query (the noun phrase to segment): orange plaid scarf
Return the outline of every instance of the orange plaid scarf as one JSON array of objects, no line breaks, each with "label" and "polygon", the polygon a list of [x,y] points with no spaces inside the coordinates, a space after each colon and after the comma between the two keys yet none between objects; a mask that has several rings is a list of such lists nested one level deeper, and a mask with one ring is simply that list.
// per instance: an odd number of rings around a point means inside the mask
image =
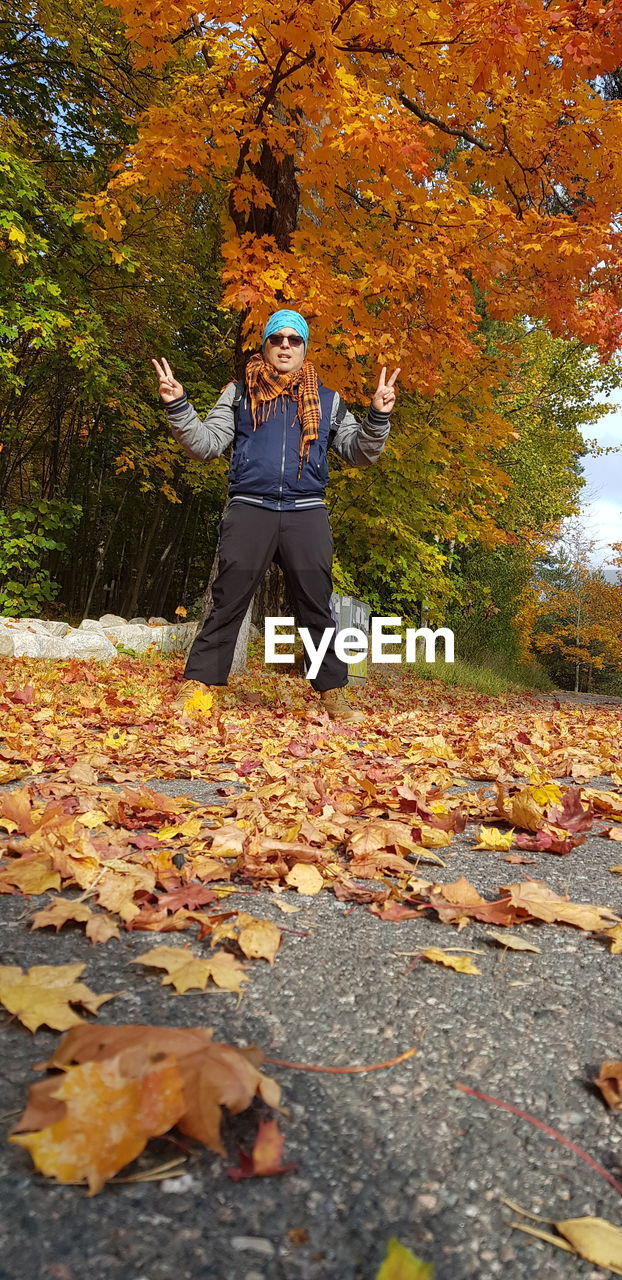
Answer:
[{"label": "orange plaid scarf", "polygon": [[300,368],[289,373],[280,373],[264,360],[262,353],[256,353],[249,359],[246,370],[246,384],[250,397],[254,431],[269,415],[272,401],[276,412],[276,399],[289,395],[297,400],[297,413],[292,425],[298,420],[300,427],[300,458],[297,478],[300,478],[304,457],[308,461],[311,442],[318,437],[321,416],[317,372],[312,362],[305,359]]}]

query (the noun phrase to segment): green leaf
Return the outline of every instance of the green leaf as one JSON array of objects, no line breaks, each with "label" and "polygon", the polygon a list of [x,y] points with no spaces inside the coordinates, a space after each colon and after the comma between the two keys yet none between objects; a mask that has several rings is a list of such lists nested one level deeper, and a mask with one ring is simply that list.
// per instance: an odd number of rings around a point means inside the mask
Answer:
[{"label": "green leaf", "polygon": [[394,1237],[389,1240],[386,1257],[376,1275],[376,1280],[433,1280],[434,1269],[432,1264],[422,1262],[409,1250]]}]

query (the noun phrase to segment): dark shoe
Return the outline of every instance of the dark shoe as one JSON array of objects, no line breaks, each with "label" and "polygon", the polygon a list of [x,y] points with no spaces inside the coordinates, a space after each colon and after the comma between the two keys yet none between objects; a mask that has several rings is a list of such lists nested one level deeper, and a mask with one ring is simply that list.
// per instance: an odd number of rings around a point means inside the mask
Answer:
[{"label": "dark shoe", "polygon": [[320,692],[320,698],[323,706],[331,719],[346,723],[363,723],[366,718],[363,713],[353,708],[348,702],[341,687]]}]

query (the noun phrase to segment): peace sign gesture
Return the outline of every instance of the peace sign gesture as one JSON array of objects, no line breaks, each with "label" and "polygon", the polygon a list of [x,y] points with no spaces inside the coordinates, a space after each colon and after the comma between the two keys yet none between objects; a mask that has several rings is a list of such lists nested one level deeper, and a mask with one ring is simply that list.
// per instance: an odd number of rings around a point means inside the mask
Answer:
[{"label": "peace sign gesture", "polygon": [[164,357],[161,357],[161,365],[156,359],[152,358],[151,362],[154,367],[159,379],[159,390],[162,400],[166,403],[171,402],[183,394],[184,390],[183,386],[176,380],[168,363]]},{"label": "peace sign gesture", "polygon": [[385,380],[386,370],[386,366],[382,366],[377,387],[371,402],[373,407],[381,412],[388,413],[392,411],[396,396],[396,392],[394,385],[396,379],[401,369],[397,368],[387,381]]}]

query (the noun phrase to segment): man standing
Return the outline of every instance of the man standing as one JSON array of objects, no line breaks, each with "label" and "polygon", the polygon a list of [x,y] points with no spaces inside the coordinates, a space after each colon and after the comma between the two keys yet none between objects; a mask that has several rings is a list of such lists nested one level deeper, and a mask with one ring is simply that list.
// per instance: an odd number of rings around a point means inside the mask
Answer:
[{"label": "man standing", "polygon": [[[200,419],[165,359],[152,360],[172,432],[189,457],[207,461],[219,455],[233,441],[227,501],[221,522],[218,572],[213,585],[213,607],[188,654],[183,681],[174,703],[180,712],[196,690],[227,685],[238,632],[253,595],[273,560],[282,567],[301,625],[306,626],[317,649],[325,629],[335,626],[330,609],[333,542],[325,496],[328,479],[327,451],[331,446],[350,465],[369,466],[378,460],[388,438],[398,368],[387,381],[384,366],[366,418],[360,425],[340,401],[339,395],[323,385],[312,362],[306,359],[309,330],[305,319],[297,311],[279,310],[270,316],[263,333],[261,349],[247,363],[243,394],[236,401],[236,383],[229,383],[204,421]],[[333,637],[312,683],[331,719],[362,722],[365,717],[349,705],[342,691],[348,681],[348,667],[335,653]]]}]

